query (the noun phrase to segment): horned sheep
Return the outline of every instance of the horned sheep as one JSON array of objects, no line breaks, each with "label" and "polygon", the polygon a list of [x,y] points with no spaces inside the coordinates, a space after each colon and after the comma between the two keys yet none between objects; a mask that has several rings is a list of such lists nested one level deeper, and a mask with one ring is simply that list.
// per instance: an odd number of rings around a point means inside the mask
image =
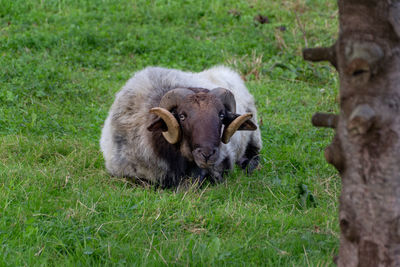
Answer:
[{"label": "horned sheep", "polygon": [[114,102],[105,121],[101,136],[100,145],[105,161],[106,168],[111,175],[141,179],[167,187],[177,186],[184,178],[193,177],[202,180],[207,177],[216,182],[222,181],[224,173],[233,168],[235,163],[251,172],[259,164],[259,153],[262,143],[256,116],[256,109],[253,97],[238,74],[229,68],[222,66],[217,66],[198,73],[155,67],[148,67],[136,73],[117,94]]}]

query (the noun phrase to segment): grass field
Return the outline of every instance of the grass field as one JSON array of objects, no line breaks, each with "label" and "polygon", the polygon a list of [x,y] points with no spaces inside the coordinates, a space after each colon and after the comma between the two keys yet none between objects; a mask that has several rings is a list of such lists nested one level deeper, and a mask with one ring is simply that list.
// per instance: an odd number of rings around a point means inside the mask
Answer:
[{"label": "grass field", "polygon": [[[0,0],[0,266],[155,265],[194,266],[324,266],[332,264],[332,257],[338,250],[337,200],[341,185],[336,171],[324,161],[323,150],[334,134],[330,130],[313,128],[309,120],[315,111],[337,111],[337,76],[328,64],[313,64],[302,61],[301,50],[304,46],[331,45],[337,32],[337,9],[335,1],[321,0],[264,1],[250,0],[214,0],[206,1],[184,0],[119,0]],[[178,192],[132,185],[121,179],[111,178],[106,172],[98,144],[101,127],[115,94],[133,73],[149,65],[153,65],[199,71],[217,64],[225,64],[241,72],[257,101],[263,140],[260,170],[249,176],[235,169],[222,184]],[[258,14],[268,16],[269,23],[261,24],[253,19]]]}]

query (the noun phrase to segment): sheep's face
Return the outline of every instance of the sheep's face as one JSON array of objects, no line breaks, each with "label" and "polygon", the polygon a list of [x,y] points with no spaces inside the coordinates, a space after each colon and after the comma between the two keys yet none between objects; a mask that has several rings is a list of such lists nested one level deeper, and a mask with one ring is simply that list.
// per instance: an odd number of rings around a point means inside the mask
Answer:
[{"label": "sheep's face", "polygon": [[[181,152],[188,157],[193,159],[200,168],[210,168],[216,163],[219,157],[219,149],[221,142],[221,133],[226,111],[224,106],[221,101],[214,96],[206,93],[198,93],[187,96],[176,109],[176,116],[180,124],[182,133]],[[189,151],[190,151],[191,155],[187,155]]]},{"label": "sheep's face", "polygon": [[256,130],[257,126],[250,120],[252,114],[239,115],[235,113],[236,107],[236,103],[233,95],[228,89],[218,88],[212,90],[202,89],[195,89],[179,88],[170,91],[164,95],[160,102],[160,107],[152,108],[150,112],[160,117],[147,128],[151,131],[163,131],[164,138],[171,144],[179,145],[180,150],[182,155],[188,159],[195,162],[201,169],[208,169],[213,167],[218,162],[221,143],[228,143],[232,135],[238,130]]}]

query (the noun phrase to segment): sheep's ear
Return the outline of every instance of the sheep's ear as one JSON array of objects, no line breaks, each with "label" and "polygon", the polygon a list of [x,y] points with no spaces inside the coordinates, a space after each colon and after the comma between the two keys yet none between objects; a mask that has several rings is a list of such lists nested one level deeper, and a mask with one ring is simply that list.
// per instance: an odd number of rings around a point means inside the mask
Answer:
[{"label": "sheep's ear", "polygon": [[[253,122],[253,121],[249,119],[245,121],[244,121],[237,130],[246,130],[253,131],[257,129],[257,127]],[[223,122],[226,127],[230,125],[235,119],[241,116],[241,115],[234,113],[228,113]]]},{"label": "sheep's ear", "polygon": [[251,120],[247,120],[249,121],[244,122],[239,128],[238,130],[243,130],[254,131],[258,128],[257,127]]},{"label": "sheep's ear", "polygon": [[161,119],[157,119],[157,120],[153,122],[150,126],[147,127],[148,130],[153,132],[154,131],[162,131],[164,132],[168,130],[168,128],[165,122]]}]

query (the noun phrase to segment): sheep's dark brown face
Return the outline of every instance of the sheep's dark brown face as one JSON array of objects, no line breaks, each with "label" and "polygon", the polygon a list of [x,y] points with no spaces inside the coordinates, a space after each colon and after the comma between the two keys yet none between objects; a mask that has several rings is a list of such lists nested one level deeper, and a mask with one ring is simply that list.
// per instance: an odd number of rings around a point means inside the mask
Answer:
[{"label": "sheep's dark brown face", "polygon": [[151,109],[150,112],[160,117],[148,127],[148,131],[161,131],[165,139],[171,144],[179,145],[181,154],[189,160],[193,160],[200,168],[205,169],[210,168],[216,164],[219,158],[221,142],[226,144],[237,130],[256,130],[257,126],[250,120],[253,114],[246,114],[240,115],[235,113],[236,107],[236,103],[233,94],[228,89],[218,88],[212,90],[200,89],[177,88],[170,91],[163,96],[160,102],[160,106]]},{"label": "sheep's dark brown face", "polygon": [[177,117],[182,130],[182,138],[183,140],[181,149],[184,151],[190,151],[192,155],[193,159],[200,168],[210,168],[215,164],[219,157],[219,149],[221,142],[221,132],[226,112],[225,108],[221,101],[211,94],[203,93],[197,93],[186,97],[176,109]]}]

